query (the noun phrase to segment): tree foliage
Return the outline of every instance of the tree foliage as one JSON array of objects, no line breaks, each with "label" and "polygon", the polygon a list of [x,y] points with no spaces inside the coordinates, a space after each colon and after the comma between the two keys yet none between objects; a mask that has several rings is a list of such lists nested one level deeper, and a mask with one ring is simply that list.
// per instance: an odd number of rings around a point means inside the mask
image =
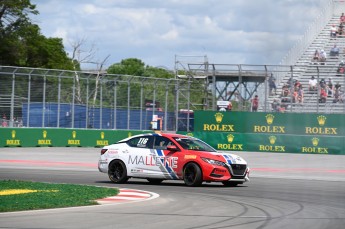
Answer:
[{"label": "tree foliage", "polygon": [[72,69],[72,65],[70,60],[64,49],[62,39],[58,38],[47,38],[41,34],[39,26],[32,23],[29,17],[30,14],[37,15],[36,5],[31,4],[30,0],[1,0],[0,3],[0,64],[3,65],[29,67],[64,69]]},{"label": "tree foliage", "polygon": [[116,63],[110,66],[107,71],[108,73],[113,74],[131,75],[136,76],[141,76],[144,74],[145,70],[145,65],[141,60],[134,58],[123,59],[120,63]]},{"label": "tree foliage", "polygon": [[174,78],[174,74],[170,71],[160,68],[158,68],[146,65],[145,64],[142,60],[135,58],[129,58],[127,59],[123,59],[120,63],[116,63],[112,65],[107,69],[107,73],[112,74],[130,75],[135,76],[140,76],[158,78]]},{"label": "tree foliage", "polygon": [[[165,101],[169,104],[168,110],[170,111],[174,110],[174,104],[176,94],[175,89],[175,76],[172,72],[165,69],[149,66],[145,66],[145,63],[138,59],[134,58],[128,58],[130,59],[125,59],[118,63],[112,65],[108,68],[107,73],[112,74],[124,75],[141,76],[143,80],[146,77],[150,77],[150,81],[144,80],[134,83],[135,80],[128,79],[129,84],[124,80],[117,85],[118,97],[119,99],[118,106],[126,107],[128,102],[128,92],[130,92],[130,103],[131,107],[139,107],[141,93],[143,93],[144,100],[153,101],[155,98],[155,101],[160,103],[162,109],[165,107]],[[201,104],[205,102],[203,100],[204,96],[204,90],[205,86],[203,81],[192,80],[190,83],[189,89],[187,87],[188,81],[180,82],[180,91],[186,94],[183,90],[190,90],[190,95],[191,99],[190,103],[195,104]],[[196,108],[200,109],[200,105],[196,106],[191,105],[191,108]],[[172,79],[173,81],[165,80],[167,79]],[[165,79],[160,81],[159,78]],[[168,97],[165,96],[167,92]]]}]

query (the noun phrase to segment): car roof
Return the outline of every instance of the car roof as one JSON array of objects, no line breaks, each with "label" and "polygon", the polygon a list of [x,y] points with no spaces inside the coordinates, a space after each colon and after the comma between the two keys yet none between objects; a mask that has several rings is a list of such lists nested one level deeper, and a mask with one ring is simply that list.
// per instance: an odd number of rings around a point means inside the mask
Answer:
[{"label": "car roof", "polygon": [[144,133],[146,134],[142,134],[134,135],[130,137],[123,139],[117,142],[120,142],[118,143],[128,141],[130,139],[137,137],[154,136],[172,137],[183,138],[187,138],[192,136],[182,135],[183,134],[170,133]]}]

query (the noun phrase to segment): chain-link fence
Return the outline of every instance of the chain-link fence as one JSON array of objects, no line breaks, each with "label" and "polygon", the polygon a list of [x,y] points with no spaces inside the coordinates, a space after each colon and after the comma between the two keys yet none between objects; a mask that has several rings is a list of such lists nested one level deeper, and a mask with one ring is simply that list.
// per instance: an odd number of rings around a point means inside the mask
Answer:
[{"label": "chain-link fence", "polygon": [[[289,66],[251,66],[237,65],[237,69],[229,73],[214,65],[208,65],[207,69],[214,69],[203,74],[197,73],[200,77],[196,77],[190,70],[184,77],[180,75],[170,79],[111,74],[92,72],[78,72],[48,69],[38,69],[0,66],[0,107],[2,127],[34,127],[120,129],[142,130],[157,129],[167,131],[193,131],[193,112],[197,110],[215,110],[220,108],[228,102],[232,102],[232,111],[250,111],[254,95],[260,94],[260,99],[258,111],[271,112],[288,112],[345,113],[344,98],[345,75],[337,73],[337,67],[333,66],[310,65],[297,67]],[[277,72],[286,76],[278,85],[274,94],[270,94],[269,78]],[[295,84],[298,79],[304,90],[304,102],[298,102],[295,97]],[[325,87],[328,93],[326,102],[320,102],[320,96],[322,79],[326,80]],[[317,79],[318,87],[317,91],[309,91],[309,80],[313,75]],[[273,109],[272,103],[279,101],[280,110]],[[333,76],[333,85],[330,89],[328,79]],[[338,92],[338,100],[336,100],[336,85],[340,85]],[[284,95],[284,88],[288,84],[288,95]]]},{"label": "chain-link fence", "polygon": [[186,102],[189,98],[185,96],[176,96],[188,88],[190,94],[197,90],[194,94],[199,96],[204,93],[199,91],[201,81],[184,80],[118,75],[93,72],[78,72],[47,69],[37,69],[2,66],[0,72],[0,109],[3,126],[45,127],[113,129],[125,129],[146,130],[151,128],[166,130],[186,129],[186,119],[191,113]]}]

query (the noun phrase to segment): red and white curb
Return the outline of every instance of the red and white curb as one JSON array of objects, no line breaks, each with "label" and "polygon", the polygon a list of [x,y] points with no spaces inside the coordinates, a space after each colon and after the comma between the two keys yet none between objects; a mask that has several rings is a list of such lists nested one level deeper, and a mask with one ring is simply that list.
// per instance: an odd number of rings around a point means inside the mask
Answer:
[{"label": "red and white curb", "polygon": [[101,199],[96,200],[100,204],[116,204],[121,203],[136,202],[150,200],[154,199],[159,197],[159,194],[151,192],[139,190],[131,189],[121,189],[118,191],[120,191],[118,195]]}]

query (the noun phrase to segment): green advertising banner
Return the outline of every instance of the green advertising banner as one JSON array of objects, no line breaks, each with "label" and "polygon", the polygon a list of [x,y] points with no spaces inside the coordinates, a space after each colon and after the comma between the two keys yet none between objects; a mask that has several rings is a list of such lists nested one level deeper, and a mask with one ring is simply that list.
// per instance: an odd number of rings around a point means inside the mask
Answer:
[{"label": "green advertising banner", "polygon": [[73,129],[42,128],[0,128],[0,147],[102,147],[114,143],[119,140],[135,135],[153,131],[141,131],[119,130],[95,130]]},{"label": "green advertising banner", "polygon": [[205,141],[218,150],[239,151],[264,152],[303,153],[328,154],[345,154],[345,114],[312,114],[248,112],[224,112],[202,111],[196,111],[194,114],[194,132],[190,133],[180,132],[184,134],[192,135]]},{"label": "green advertising banner", "polygon": [[239,152],[243,151],[256,152],[266,152],[289,153],[314,154],[345,154],[345,137],[312,136],[294,135],[256,134],[229,133],[219,132],[193,132],[189,133],[183,132],[178,133],[196,137],[201,139],[216,149],[222,151],[234,151]]},{"label": "green advertising banner", "polygon": [[308,135],[315,136],[313,135],[336,136],[345,136],[345,114],[320,114],[280,113],[250,112],[223,112],[201,111],[196,111],[194,115],[194,131],[198,132],[202,131],[211,132],[225,132],[240,133],[279,134]]}]

